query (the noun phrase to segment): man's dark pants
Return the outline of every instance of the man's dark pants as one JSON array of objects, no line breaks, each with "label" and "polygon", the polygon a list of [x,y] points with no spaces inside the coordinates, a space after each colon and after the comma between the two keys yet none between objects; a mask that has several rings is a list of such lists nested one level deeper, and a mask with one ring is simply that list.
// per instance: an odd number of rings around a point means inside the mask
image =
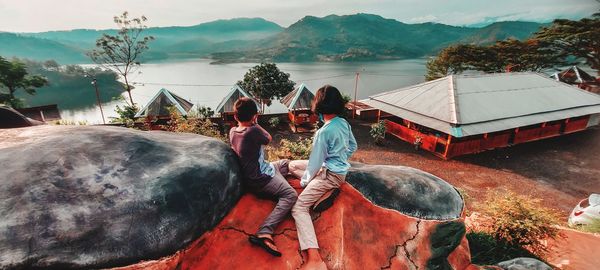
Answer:
[{"label": "man's dark pants", "polygon": [[263,187],[255,192],[261,196],[264,196],[274,198],[278,200],[275,207],[259,228],[257,234],[273,234],[277,225],[283,221],[294,205],[298,196],[297,192],[292,188],[284,176],[289,173],[288,165],[290,160],[280,160],[271,163],[275,166],[275,176]]}]

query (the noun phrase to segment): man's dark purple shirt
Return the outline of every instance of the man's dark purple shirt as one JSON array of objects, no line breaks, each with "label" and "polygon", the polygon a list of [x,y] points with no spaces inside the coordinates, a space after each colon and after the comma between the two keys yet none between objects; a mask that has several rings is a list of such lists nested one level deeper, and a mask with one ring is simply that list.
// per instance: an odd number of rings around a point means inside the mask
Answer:
[{"label": "man's dark purple shirt", "polygon": [[249,127],[246,127],[238,131],[236,126],[230,130],[229,136],[232,149],[235,151],[239,158],[245,184],[252,189],[257,189],[262,187],[268,183],[272,178],[272,177],[261,172],[259,162],[259,157],[262,150],[262,146],[269,143],[269,137],[258,126],[253,126]]}]

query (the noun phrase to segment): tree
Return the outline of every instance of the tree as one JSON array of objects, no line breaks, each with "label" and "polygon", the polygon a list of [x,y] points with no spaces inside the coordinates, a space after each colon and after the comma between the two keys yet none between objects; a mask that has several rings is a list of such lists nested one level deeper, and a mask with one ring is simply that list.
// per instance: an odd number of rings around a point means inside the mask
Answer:
[{"label": "tree", "polygon": [[547,47],[556,54],[561,55],[570,55],[585,60],[585,64],[596,70],[598,75],[600,75],[600,12],[594,14],[591,18],[584,18],[578,21],[559,19],[555,20],[551,26],[543,28],[534,35],[534,38],[547,43]]},{"label": "tree", "polygon": [[113,70],[123,77],[125,83],[124,87],[128,94],[132,106],[134,103],[131,94],[132,89],[128,79],[128,75],[136,71],[140,65],[140,56],[149,49],[148,43],[155,38],[151,36],[142,36],[141,34],[148,27],[143,23],[148,20],[145,16],[130,19],[128,12],[124,11],[120,16],[114,16],[114,21],[117,25],[119,29],[116,35],[112,36],[105,33],[96,42],[96,48],[87,54],[94,62],[106,68]]},{"label": "tree", "polygon": [[29,75],[25,64],[17,59],[10,61],[0,57],[0,84],[4,86],[8,91],[8,93],[3,95],[2,99],[9,105],[14,108],[22,107],[23,105],[21,100],[15,97],[15,92],[20,89],[31,95],[35,94],[37,88],[39,88],[49,84],[46,78],[38,75]]},{"label": "tree", "polygon": [[262,106],[261,112],[262,110],[264,113],[264,105],[270,106],[273,99],[282,97],[286,95],[294,89],[295,82],[294,82],[289,79],[290,75],[279,70],[275,63],[262,63],[250,69],[244,76],[243,80],[236,82],[240,87],[247,91],[257,99],[258,99]]},{"label": "tree", "polygon": [[426,80],[432,80],[447,76],[447,75],[460,73],[466,70],[480,70],[486,72],[494,72],[497,68],[497,54],[491,49],[489,47],[465,44],[458,44],[445,48],[434,58],[428,61],[426,65],[427,69]]},{"label": "tree", "polygon": [[564,54],[558,54],[548,48],[545,42],[533,39],[522,41],[511,39],[503,41],[499,41],[492,45],[488,46],[482,46],[466,44],[461,44],[448,47],[441,51],[435,58],[428,61],[426,79],[431,80],[443,77],[452,74],[462,73],[467,70],[475,70],[487,73],[532,71],[538,72],[544,69],[564,65],[566,62]]},{"label": "tree", "polygon": [[121,108],[119,105],[117,105],[115,111],[119,117],[111,117],[110,123],[114,123],[125,124],[126,126],[131,127],[134,125],[135,121],[135,116],[139,109],[135,105],[126,105]]},{"label": "tree", "polygon": [[490,47],[496,55],[496,64],[494,72],[517,72],[528,71],[539,72],[545,69],[561,66],[566,64],[565,55],[561,54],[557,54],[548,48],[545,42],[534,39],[529,39],[525,41],[521,41],[513,39],[509,39],[504,41],[499,41]]}]

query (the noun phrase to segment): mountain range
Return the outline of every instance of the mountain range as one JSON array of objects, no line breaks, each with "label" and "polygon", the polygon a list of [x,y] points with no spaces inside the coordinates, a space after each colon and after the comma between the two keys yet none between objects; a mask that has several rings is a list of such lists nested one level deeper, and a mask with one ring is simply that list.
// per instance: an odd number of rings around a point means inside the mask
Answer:
[{"label": "mountain range", "polygon": [[[307,16],[286,28],[261,18],[241,18],[215,21],[192,26],[152,27],[145,30],[146,34],[156,37],[142,60],[158,60],[211,57],[217,62],[248,62],[267,61],[288,62],[311,61],[351,61],[414,58],[437,54],[439,50],[449,45],[458,43],[487,44],[508,38],[525,39],[544,25],[532,22],[498,22],[481,28],[453,26],[434,23],[408,24],[370,14],[341,15],[332,15],[321,17]],[[111,34],[117,33],[115,29],[99,30],[78,29],[69,31],[55,31],[36,33],[0,33],[0,55],[4,57],[21,57],[39,61],[53,59],[63,63],[90,63],[90,59],[84,53],[94,48],[95,40],[104,33]]]}]

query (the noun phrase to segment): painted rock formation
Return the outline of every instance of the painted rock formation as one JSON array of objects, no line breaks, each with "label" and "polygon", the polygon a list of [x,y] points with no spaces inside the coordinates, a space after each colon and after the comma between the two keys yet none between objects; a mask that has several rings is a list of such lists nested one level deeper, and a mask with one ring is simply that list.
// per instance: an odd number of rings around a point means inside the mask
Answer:
[{"label": "painted rock formation", "polygon": [[[470,263],[470,255],[462,216],[463,200],[452,186],[434,176],[415,169],[397,166],[377,166],[354,164],[354,168],[348,177],[348,184],[342,185],[342,190],[333,207],[321,214],[314,216],[314,222],[323,257],[330,269],[479,269]],[[283,254],[281,258],[274,257],[248,243],[247,236],[255,232],[263,218],[273,209],[274,202],[259,199],[249,194],[243,196],[236,206],[215,229],[205,234],[186,249],[170,257],[120,268],[120,270],[163,269],[296,269],[302,265],[304,258],[300,255],[295,225],[290,217],[279,227],[274,238]]]},{"label": "painted rock formation", "polygon": [[[90,268],[119,267],[123,269],[297,269],[305,259],[300,255],[295,225],[291,216],[276,230],[275,240],[284,256],[277,258],[250,244],[247,238],[274,207],[274,202],[257,198],[249,194],[240,197],[240,188],[238,166],[234,155],[227,145],[215,140],[195,135],[158,132],[142,132],[123,128],[95,127],[42,126],[0,131],[0,162],[3,166],[0,194],[0,268]],[[354,164],[340,195],[332,208],[313,218],[323,256],[330,269],[477,269],[470,261],[470,255],[465,233],[462,198],[451,185],[432,175],[407,167]]]},{"label": "painted rock formation", "polygon": [[214,139],[196,135],[161,132],[142,132],[129,129],[112,127],[39,126],[0,131],[0,162],[2,168],[0,182],[0,268],[51,268],[55,269],[111,267],[135,263],[141,260],[155,259],[173,254],[187,246],[207,231],[213,229],[239,200],[240,186],[237,159],[228,146]]}]

